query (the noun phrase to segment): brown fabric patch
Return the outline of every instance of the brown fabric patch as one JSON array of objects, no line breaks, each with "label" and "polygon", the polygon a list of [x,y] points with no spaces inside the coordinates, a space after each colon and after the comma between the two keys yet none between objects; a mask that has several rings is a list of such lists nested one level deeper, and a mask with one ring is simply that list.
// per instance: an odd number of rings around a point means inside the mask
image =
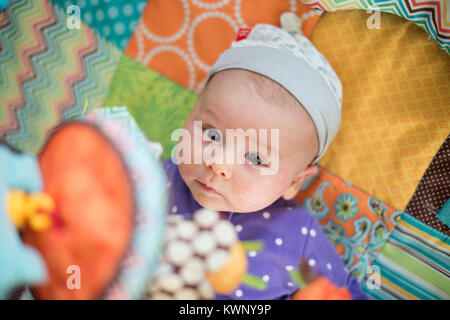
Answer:
[{"label": "brown fabric patch", "polygon": [[445,203],[450,197],[450,134],[446,139],[434,157],[418,185],[412,197],[406,207],[404,211],[421,221],[446,235],[450,235],[450,228],[440,221],[437,216]]}]

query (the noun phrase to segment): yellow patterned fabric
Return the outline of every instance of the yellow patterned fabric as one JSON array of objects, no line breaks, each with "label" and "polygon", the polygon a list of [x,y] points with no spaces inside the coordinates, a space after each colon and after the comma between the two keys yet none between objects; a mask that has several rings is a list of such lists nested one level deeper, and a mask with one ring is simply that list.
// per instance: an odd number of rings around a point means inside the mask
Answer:
[{"label": "yellow patterned fabric", "polygon": [[318,163],[337,175],[349,181],[368,193],[397,209],[402,209],[406,206],[431,160],[450,131],[450,56],[440,49],[437,43],[428,39],[427,34],[414,23],[388,13],[380,13],[380,29],[368,29],[366,20],[372,15],[361,10],[351,10],[325,13],[312,33],[311,40],[328,59],[342,81],[343,87],[343,104],[341,129],[325,155]]}]

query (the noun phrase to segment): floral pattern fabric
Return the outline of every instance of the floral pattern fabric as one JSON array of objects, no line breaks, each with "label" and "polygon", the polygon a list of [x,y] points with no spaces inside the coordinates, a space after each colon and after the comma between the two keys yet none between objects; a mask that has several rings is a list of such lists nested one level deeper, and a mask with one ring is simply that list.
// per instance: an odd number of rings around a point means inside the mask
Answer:
[{"label": "floral pattern fabric", "polygon": [[346,267],[359,281],[363,280],[370,266],[389,236],[402,212],[364,192],[345,180],[319,165],[319,173],[305,181],[296,199],[318,220],[328,238],[342,258]]}]

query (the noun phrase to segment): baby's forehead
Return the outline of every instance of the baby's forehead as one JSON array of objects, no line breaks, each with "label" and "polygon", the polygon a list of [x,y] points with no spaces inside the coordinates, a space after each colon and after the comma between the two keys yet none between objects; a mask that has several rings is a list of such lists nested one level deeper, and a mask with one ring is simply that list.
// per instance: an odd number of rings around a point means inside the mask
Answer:
[{"label": "baby's forehead", "polygon": [[[260,98],[276,112],[292,112],[296,113],[300,116],[304,116],[306,112],[301,103],[290,92],[277,82],[261,74],[255,72],[242,69],[226,69],[215,74],[210,80],[203,93],[207,92],[211,96],[217,97],[218,92],[223,93],[220,99],[225,99],[229,103],[231,103],[239,98],[248,98],[247,105],[254,103],[261,103]],[[239,92],[243,93],[240,97],[238,94]]]},{"label": "baby's forehead", "polygon": [[274,126],[287,126],[292,123],[300,132],[305,130],[305,123],[309,123],[314,127],[313,121],[306,110],[302,105],[292,94],[279,84],[273,80],[263,75],[250,71],[239,69],[229,69],[219,72],[214,75],[202,93],[199,100],[199,112],[213,117],[217,120],[233,120],[234,123],[250,118],[256,127],[263,126],[270,128]]},{"label": "baby's forehead", "polygon": [[[234,128],[241,128],[245,130],[250,128],[259,129],[279,129],[279,139],[280,151],[286,150],[291,153],[300,149],[318,149],[318,141],[316,129],[313,120],[300,102],[278,83],[262,75],[249,71],[238,69],[229,69],[217,73],[210,81],[202,95],[205,94],[198,107],[203,119],[211,120],[219,129]],[[270,141],[270,131],[267,137]]]}]

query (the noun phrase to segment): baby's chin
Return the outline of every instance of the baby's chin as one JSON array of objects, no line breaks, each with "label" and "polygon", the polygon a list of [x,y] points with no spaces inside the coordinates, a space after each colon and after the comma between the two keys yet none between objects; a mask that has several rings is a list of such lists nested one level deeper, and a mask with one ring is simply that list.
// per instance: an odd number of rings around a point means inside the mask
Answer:
[{"label": "baby's chin", "polygon": [[228,200],[221,195],[214,195],[204,194],[195,190],[194,190],[189,187],[194,198],[198,204],[204,208],[220,212],[248,213],[255,212],[264,209],[271,204],[254,204],[252,206],[249,202],[241,203],[234,203],[230,205]]},{"label": "baby's chin", "polygon": [[204,208],[210,209],[216,211],[228,212],[232,212],[231,208],[223,203],[227,201],[225,200],[222,195],[214,194],[207,194],[199,190],[197,186],[193,187],[192,186],[188,186],[190,190],[193,197],[198,204]]}]

